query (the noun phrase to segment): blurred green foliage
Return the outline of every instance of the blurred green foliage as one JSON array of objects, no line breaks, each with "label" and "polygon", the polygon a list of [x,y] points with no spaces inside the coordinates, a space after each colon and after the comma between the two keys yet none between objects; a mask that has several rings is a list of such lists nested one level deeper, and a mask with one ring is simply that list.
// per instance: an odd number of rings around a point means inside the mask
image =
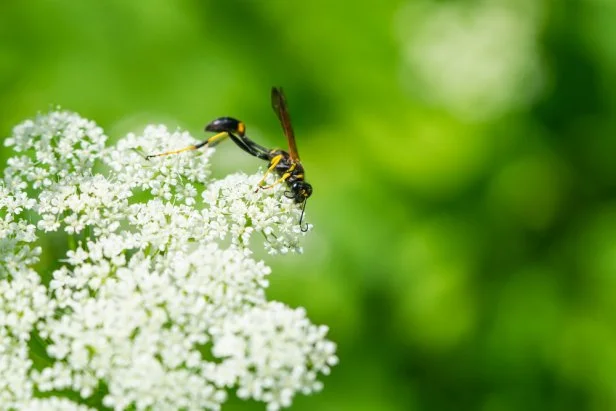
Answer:
[{"label": "blurred green foliage", "polygon": [[[186,128],[201,138],[203,124],[225,114],[245,120],[250,136],[267,146],[284,146],[284,139],[269,105],[269,88],[277,84],[285,88],[307,177],[316,190],[308,205],[307,218],[315,226],[302,256],[264,257],[274,267],[270,296],[294,306],[305,305],[313,321],[331,326],[330,337],[338,343],[341,363],[326,380],[323,394],[295,399],[294,410],[458,410],[616,410],[616,115],[616,2],[607,0],[533,1],[439,1],[387,0],[369,3],[267,0],[90,2],[35,0],[0,3],[0,132],[7,137],[15,124],[57,104],[98,122],[114,140],[153,121]],[[221,176],[239,169],[253,173],[262,164],[229,144],[218,149],[214,169]],[[252,408],[241,401],[232,401],[230,409]],[[502,8],[484,9],[488,3]]]}]

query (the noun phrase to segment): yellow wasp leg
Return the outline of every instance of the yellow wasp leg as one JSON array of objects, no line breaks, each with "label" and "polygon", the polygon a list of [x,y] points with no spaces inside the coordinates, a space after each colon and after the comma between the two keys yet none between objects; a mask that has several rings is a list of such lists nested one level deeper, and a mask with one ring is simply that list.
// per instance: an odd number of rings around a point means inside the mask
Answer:
[{"label": "yellow wasp leg", "polygon": [[278,179],[272,184],[265,186],[264,186],[260,184],[260,188],[264,189],[268,189],[273,187],[278,184],[279,184],[287,179],[291,176],[292,172],[296,167],[296,164],[292,164],[286,172]]},{"label": "yellow wasp leg", "polygon": [[146,160],[155,157],[171,155],[181,153],[187,151],[195,150],[203,146],[208,145],[213,146],[217,144],[225,138],[229,136],[227,132],[221,132],[211,137],[205,141],[201,143],[194,145],[189,146],[178,150],[170,151],[158,154],[150,155],[146,156]]},{"label": "yellow wasp leg", "polygon": [[270,172],[274,170],[274,169],[282,159],[282,155],[278,155],[274,157],[273,157],[271,161],[271,165],[265,173],[262,179],[259,182],[257,186],[262,187],[265,182],[267,176]]},{"label": "yellow wasp leg", "polygon": [[[209,147],[213,147],[215,146],[225,139],[229,137],[228,133],[226,132],[221,132],[209,138],[205,143],[206,144],[200,143],[200,144],[204,145],[208,145]],[[202,145],[198,145],[199,147]]]},{"label": "yellow wasp leg", "polygon": [[273,183],[269,185],[265,186],[260,186],[261,189],[269,189],[281,183],[290,177],[291,173],[290,172],[286,172],[278,179]]}]

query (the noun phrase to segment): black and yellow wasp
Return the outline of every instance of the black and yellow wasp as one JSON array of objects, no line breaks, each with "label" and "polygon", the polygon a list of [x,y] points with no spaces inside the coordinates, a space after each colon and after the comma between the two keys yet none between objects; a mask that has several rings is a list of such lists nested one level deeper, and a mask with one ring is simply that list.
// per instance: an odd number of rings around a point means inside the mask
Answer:
[{"label": "black and yellow wasp", "polygon": [[[205,146],[213,147],[228,137],[240,148],[251,155],[269,162],[268,169],[258,185],[257,190],[271,188],[280,183],[285,182],[289,188],[285,193],[286,198],[294,199],[295,203],[302,204],[302,212],[299,223],[302,231],[307,231],[308,226],[301,226],[307,199],[312,195],[312,186],[304,180],[304,168],[301,163],[296,146],[295,138],[284,94],[282,88],[273,87],[271,93],[272,108],[278,117],[288,142],[289,152],[279,149],[268,149],[252,141],[245,135],[246,127],[244,123],[231,117],[220,117],[211,122],[205,127],[205,131],[212,132],[217,132],[217,134],[200,143],[177,150],[147,156],[146,159],[180,153],[186,151],[195,150]],[[271,172],[275,172],[279,177],[273,184],[265,185],[266,177]]]}]

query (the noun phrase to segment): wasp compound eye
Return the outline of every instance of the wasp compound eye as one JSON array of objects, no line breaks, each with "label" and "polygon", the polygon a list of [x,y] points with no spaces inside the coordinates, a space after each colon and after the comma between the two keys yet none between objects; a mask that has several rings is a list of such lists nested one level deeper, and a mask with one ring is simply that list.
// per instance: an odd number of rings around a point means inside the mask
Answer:
[{"label": "wasp compound eye", "polygon": [[307,198],[311,196],[313,191],[312,187],[309,183],[305,183],[304,181],[304,186],[305,198]]}]

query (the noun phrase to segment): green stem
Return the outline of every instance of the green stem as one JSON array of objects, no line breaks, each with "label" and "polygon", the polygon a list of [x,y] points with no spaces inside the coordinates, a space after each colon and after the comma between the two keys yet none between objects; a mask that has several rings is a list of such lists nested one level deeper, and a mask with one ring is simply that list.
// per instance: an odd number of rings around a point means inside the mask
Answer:
[{"label": "green stem", "polygon": [[73,251],[76,250],[77,246],[76,240],[74,235],[69,235],[68,238],[68,248]]}]

